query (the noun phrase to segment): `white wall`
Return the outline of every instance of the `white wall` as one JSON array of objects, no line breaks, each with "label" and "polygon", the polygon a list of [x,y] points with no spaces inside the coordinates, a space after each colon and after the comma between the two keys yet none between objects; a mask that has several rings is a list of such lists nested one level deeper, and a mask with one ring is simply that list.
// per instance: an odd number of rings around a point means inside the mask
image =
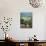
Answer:
[{"label": "white wall", "polygon": [[[45,35],[46,34],[45,31],[46,29],[45,29],[45,22],[46,20],[45,20],[45,15],[46,15],[45,11],[46,12],[46,8],[42,8],[41,6],[40,8],[34,8],[30,6],[29,1],[28,0],[0,0],[0,17],[6,16],[6,17],[13,17],[12,27],[11,28],[10,31],[7,32],[10,33],[13,37],[16,38],[16,40],[26,40],[29,39],[29,37],[32,37],[35,34],[37,35],[37,37],[39,40],[44,40],[45,39]],[[20,28],[20,12],[24,11],[24,12],[32,12],[34,14],[32,15],[33,16],[33,27],[31,29],[22,29]],[[0,39],[2,39],[4,37],[0,36]],[[2,33],[2,31],[0,31],[0,35],[3,35],[1,34]],[[1,19],[1,18],[0,18]],[[45,33],[45,34],[44,33]]]}]

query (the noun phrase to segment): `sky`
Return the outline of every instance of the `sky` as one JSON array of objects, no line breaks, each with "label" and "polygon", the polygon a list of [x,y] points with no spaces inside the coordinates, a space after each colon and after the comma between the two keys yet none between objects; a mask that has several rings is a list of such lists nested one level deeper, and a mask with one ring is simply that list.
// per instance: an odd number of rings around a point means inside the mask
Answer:
[{"label": "sky", "polygon": [[30,12],[21,12],[21,18],[28,21],[29,19],[30,21],[32,17],[32,13]]},{"label": "sky", "polygon": [[32,16],[32,12],[21,12],[20,15],[23,16]]}]

